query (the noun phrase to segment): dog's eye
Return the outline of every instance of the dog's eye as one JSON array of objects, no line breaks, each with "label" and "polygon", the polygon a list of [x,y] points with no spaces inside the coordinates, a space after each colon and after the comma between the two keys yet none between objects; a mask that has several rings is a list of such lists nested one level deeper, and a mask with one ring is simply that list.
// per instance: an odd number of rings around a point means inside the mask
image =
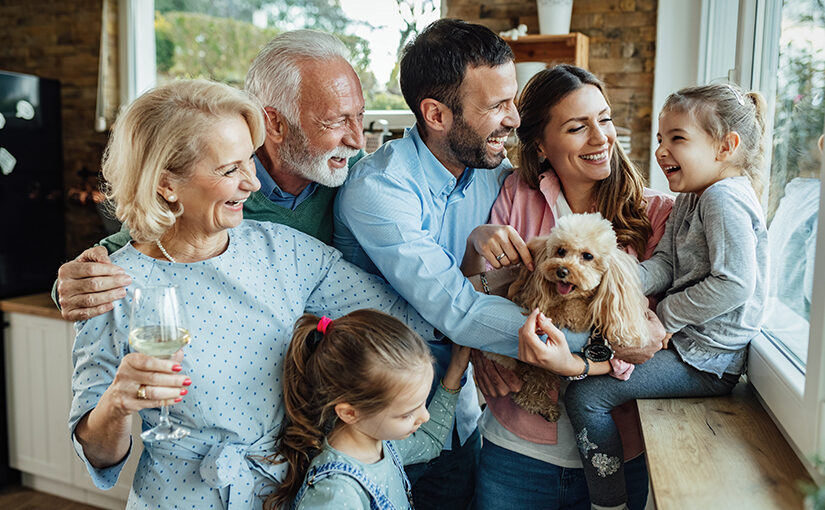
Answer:
[{"label": "dog's eye", "polygon": [[583,259],[588,261],[593,260],[594,256],[590,253],[586,252],[584,252],[583,251],[582,256]]},{"label": "dog's eye", "polygon": [[557,255],[560,257],[564,257],[566,254],[566,250],[563,248],[559,248],[557,251]]}]

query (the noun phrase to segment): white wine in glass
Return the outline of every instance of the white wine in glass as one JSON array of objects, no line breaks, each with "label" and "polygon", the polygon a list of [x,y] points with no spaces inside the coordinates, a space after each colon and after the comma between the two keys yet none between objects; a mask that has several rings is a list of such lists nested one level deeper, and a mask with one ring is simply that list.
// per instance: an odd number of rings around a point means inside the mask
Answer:
[{"label": "white wine in glass", "polygon": [[[143,287],[135,290],[130,319],[129,343],[134,351],[162,359],[167,359],[192,340],[186,327],[175,287]],[[168,406],[162,406],[158,425],[141,433],[141,439],[145,442],[161,441],[182,438],[190,432],[182,427],[174,425],[169,421]]]}]

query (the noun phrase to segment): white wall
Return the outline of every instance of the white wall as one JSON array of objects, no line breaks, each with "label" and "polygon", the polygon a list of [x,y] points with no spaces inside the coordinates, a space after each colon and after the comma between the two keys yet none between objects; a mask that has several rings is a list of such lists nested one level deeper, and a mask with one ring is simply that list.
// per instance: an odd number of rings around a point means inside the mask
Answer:
[{"label": "white wall", "polygon": [[651,128],[651,145],[650,162],[651,188],[663,191],[668,191],[667,181],[657,164],[654,153],[657,146],[656,133],[658,126],[658,114],[668,94],[683,87],[695,85],[698,81],[702,8],[704,1],[687,0],[659,0],[657,22],[657,33]]}]

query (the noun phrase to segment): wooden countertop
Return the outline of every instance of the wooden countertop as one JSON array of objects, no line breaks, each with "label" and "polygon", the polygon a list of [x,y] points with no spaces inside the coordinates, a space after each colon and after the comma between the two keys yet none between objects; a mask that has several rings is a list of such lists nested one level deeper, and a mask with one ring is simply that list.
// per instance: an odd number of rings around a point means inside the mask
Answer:
[{"label": "wooden countertop", "polygon": [[760,403],[749,384],[739,383],[730,396],[721,397],[638,400],[638,404],[652,489],[656,507],[662,510],[758,509],[803,509],[802,497],[796,482],[811,480],[806,470]]},{"label": "wooden countertop", "polygon": [[60,312],[53,302],[49,293],[31,295],[0,300],[0,310],[6,312],[17,313],[21,313],[63,320]]}]

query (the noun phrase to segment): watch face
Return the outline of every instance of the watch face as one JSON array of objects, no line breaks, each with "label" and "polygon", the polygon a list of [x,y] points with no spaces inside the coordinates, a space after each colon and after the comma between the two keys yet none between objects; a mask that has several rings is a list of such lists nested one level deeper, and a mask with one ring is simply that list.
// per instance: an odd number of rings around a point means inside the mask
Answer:
[{"label": "watch face", "polygon": [[585,347],[583,351],[586,357],[591,360],[596,362],[607,361],[613,358],[613,350],[608,345],[600,344],[590,344]]}]

